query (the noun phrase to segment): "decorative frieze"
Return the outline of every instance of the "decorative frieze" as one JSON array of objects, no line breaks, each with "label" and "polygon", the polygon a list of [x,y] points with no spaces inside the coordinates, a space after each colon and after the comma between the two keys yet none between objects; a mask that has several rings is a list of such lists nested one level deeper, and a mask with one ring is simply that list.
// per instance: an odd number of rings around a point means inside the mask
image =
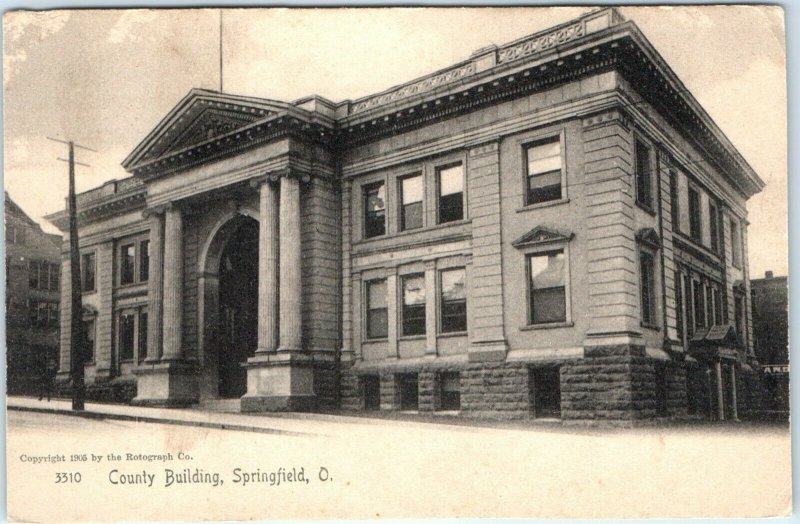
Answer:
[{"label": "decorative frieze", "polygon": [[501,49],[498,56],[498,62],[502,64],[508,62],[533,54],[544,51],[584,36],[585,32],[584,23],[581,21],[539,36],[535,35],[530,39],[509,48]]},{"label": "decorative frieze", "polygon": [[459,67],[448,70],[442,73],[425,79],[418,82],[403,86],[395,90],[369,98],[354,105],[351,113],[358,113],[388,103],[432,90],[443,85],[468,77],[475,74],[475,63],[469,63]]}]

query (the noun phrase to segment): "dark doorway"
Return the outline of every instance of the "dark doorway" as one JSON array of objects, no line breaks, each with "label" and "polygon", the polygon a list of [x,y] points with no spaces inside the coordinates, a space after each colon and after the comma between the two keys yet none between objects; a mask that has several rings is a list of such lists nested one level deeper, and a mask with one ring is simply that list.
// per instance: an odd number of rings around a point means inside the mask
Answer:
[{"label": "dark doorway", "polygon": [[559,367],[555,366],[529,367],[529,373],[530,401],[534,418],[560,418],[561,412],[560,372]]},{"label": "dark doorway", "polygon": [[364,398],[364,407],[366,411],[375,411],[380,409],[380,382],[378,376],[364,376],[362,379]]},{"label": "dark doorway", "polygon": [[402,374],[397,376],[400,400],[400,410],[418,410],[418,379],[417,374]]},{"label": "dark doorway", "polygon": [[241,364],[254,353],[257,343],[258,255],[258,222],[246,217],[231,236],[221,254],[219,274],[219,318],[218,363],[219,397],[224,398],[241,397],[246,391],[246,371]]}]

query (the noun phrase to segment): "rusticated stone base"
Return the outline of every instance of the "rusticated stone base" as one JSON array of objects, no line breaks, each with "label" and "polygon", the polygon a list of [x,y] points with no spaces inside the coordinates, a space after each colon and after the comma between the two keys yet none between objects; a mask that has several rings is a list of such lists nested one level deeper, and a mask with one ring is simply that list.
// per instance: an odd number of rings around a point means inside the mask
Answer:
[{"label": "rusticated stone base", "polygon": [[457,372],[460,389],[460,412],[461,416],[491,419],[523,419],[535,417],[535,387],[532,370],[541,367],[557,367],[558,395],[560,390],[560,417],[567,424],[622,426],[645,425],[662,421],[702,416],[700,409],[709,397],[703,365],[664,353],[660,359],[649,356],[643,346],[627,345],[586,347],[583,358],[564,359],[545,362],[476,362],[407,364],[392,362],[391,367],[344,367],[341,372],[341,409],[355,411],[365,409],[365,383],[379,381],[373,394],[379,397],[380,411],[396,411],[402,409],[404,393],[402,383],[410,376],[416,378],[416,411],[423,413],[438,412],[442,405],[441,378],[443,374]]},{"label": "rusticated stone base", "polygon": [[130,402],[135,405],[158,407],[183,407],[198,403],[199,396],[199,386],[197,370],[195,366],[184,362],[165,362],[137,368],[134,372],[137,377],[137,396]]}]

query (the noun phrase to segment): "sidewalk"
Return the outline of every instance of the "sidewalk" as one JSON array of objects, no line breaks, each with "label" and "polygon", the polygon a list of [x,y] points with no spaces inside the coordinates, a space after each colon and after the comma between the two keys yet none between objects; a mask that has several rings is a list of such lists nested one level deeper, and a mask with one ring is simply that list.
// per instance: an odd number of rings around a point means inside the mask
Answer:
[{"label": "sidewalk", "polygon": [[6,400],[8,410],[24,411],[90,418],[179,425],[295,436],[335,436],[363,429],[371,431],[382,428],[387,431],[400,429],[429,430],[484,431],[494,429],[510,429],[529,430],[530,426],[510,423],[478,421],[474,420],[469,421],[448,417],[424,418],[414,415],[377,416],[373,417],[312,413],[254,413],[222,412],[202,405],[191,408],[158,408],[87,402],[83,412],[71,411],[71,400],[57,399],[50,401],[39,401],[34,397],[8,396]]}]

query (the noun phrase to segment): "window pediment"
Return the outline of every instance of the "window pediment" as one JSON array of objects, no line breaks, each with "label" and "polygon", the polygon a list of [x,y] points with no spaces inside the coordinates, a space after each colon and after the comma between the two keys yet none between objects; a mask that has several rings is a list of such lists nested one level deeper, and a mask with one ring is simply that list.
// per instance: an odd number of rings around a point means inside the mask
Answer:
[{"label": "window pediment", "polygon": [[515,248],[523,248],[533,246],[552,244],[565,243],[570,241],[574,236],[573,232],[564,233],[542,226],[536,226],[527,233],[515,240],[512,244]]},{"label": "window pediment", "polygon": [[636,234],[636,240],[654,249],[659,249],[661,246],[661,240],[657,232],[652,228],[641,228]]}]

